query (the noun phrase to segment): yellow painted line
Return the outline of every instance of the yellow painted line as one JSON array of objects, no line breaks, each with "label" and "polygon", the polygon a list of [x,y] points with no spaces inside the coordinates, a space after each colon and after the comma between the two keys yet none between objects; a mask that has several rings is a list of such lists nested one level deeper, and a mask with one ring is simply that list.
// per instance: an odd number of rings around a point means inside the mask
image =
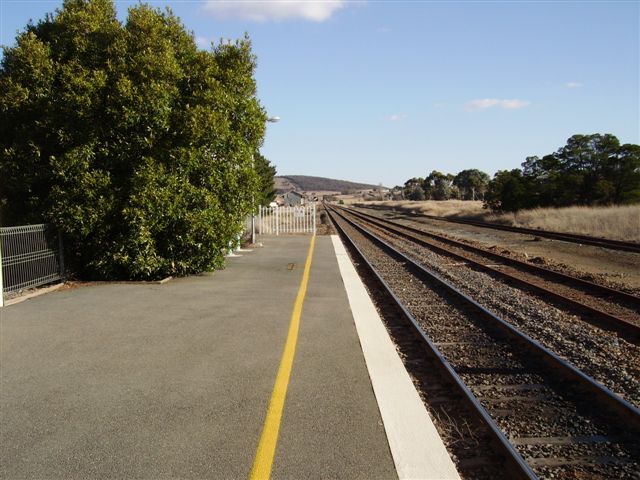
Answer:
[{"label": "yellow painted line", "polygon": [[280,365],[275,382],[266,417],[250,476],[250,480],[269,480],[275,454],[283,410],[287,392],[295,354],[303,304],[307,288],[316,238],[314,234],[311,239],[302,279],[294,305],[286,341]]}]

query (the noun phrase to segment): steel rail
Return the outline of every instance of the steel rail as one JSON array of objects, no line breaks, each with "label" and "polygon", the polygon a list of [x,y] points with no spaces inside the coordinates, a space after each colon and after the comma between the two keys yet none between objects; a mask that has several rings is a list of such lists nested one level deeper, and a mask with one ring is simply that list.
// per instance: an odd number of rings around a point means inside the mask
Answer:
[{"label": "steel rail", "polygon": [[355,243],[333,217],[331,207],[324,206],[335,228],[358,255],[396,305],[402,312],[405,318],[417,333],[427,348],[429,353],[433,356],[444,375],[451,380],[466,404],[487,429],[491,436],[494,444],[498,451],[505,460],[505,469],[511,474],[509,478],[536,480],[538,478],[516,449],[509,441],[493,420],[490,415],[441,353],[419,324],[415,318],[396,295],[388,284],[380,275]]},{"label": "steel rail", "polygon": [[[621,317],[564,295],[468,257],[416,236],[431,237],[438,241],[488,257],[542,276],[566,283],[569,287],[590,290],[620,299],[640,308],[640,298],[630,294],[555,271],[534,265],[442,236],[354,210],[340,207],[345,211],[362,219],[401,236],[413,242],[442,254],[447,255],[468,263],[479,269],[509,280],[522,288],[530,290],[545,298],[551,298],[560,303],[587,314],[584,320],[601,328],[617,332],[621,337],[635,344],[640,344],[640,325]],[[569,284],[577,284],[578,288]],[[412,233],[406,233],[403,229]]]},{"label": "steel rail", "polygon": [[[341,218],[392,256],[400,259],[416,273],[416,275],[443,288],[462,304],[472,309],[490,322],[492,326],[508,336],[526,351],[528,355],[540,361],[548,367],[544,373],[551,377],[553,383],[574,387],[579,386],[591,404],[595,403],[600,412],[606,412],[611,420],[617,420],[619,425],[624,425],[623,430],[629,433],[632,438],[640,436],[640,410],[608,389],[538,342],[509,324],[446,281],[397,250],[386,242],[337,211],[333,210]],[[426,335],[419,326],[422,335]]]},{"label": "steel rail", "polygon": [[351,208],[339,207],[348,211],[355,212],[366,217],[378,220],[395,226],[399,226],[403,228],[419,234],[428,235],[440,241],[485,255],[490,256],[495,259],[533,271],[540,272],[547,276],[561,280],[565,280],[582,286],[591,290],[597,291],[603,294],[616,296],[632,303],[640,308],[640,297],[609,287],[543,267],[512,258],[492,251],[467,244],[433,232],[428,232],[411,226],[400,224],[391,220],[373,215]]},{"label": "steel rail", "polygon": [[486,222],[446,217],[424,214],[414,215],[415,216],[436,220],[500,230],[543,237],[573,243],[586,244],[611,249],[631,252],[640,253],[640,244],[635,242],[623,241],[585,235],[575,234],[564,232],[554,232],[552,231],[502,225]]}]

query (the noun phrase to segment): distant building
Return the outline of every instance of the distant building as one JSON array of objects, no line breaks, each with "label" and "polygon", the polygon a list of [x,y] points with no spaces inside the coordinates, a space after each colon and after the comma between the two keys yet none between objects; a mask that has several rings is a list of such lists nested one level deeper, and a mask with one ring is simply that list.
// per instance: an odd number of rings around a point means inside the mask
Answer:
[{"label": "distant building", "polygon": [[305,200],[304,195],[295,191],[291,191],[284,194],[283,199],[283,204],[286,206],[292,206],[303,205]]}]

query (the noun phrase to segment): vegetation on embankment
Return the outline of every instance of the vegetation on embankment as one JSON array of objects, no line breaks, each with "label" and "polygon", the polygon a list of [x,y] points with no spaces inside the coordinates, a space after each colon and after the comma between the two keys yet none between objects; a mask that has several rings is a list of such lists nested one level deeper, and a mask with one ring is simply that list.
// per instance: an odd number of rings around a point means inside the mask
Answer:
[{"label": "vegetation on embankment", "polygon": [[583,206],[559,208],[539,208],[510,213],[494,213],[482,208],[482,202],[474,201],[447,200],[449,201],[395,201],[356,203],[355,206],[381,208],[430,215],[471,219],[513,226],[588,235],[619,240],[640,242],[640,205],[632,205],[601,207],[594,206],[588,207]]}]

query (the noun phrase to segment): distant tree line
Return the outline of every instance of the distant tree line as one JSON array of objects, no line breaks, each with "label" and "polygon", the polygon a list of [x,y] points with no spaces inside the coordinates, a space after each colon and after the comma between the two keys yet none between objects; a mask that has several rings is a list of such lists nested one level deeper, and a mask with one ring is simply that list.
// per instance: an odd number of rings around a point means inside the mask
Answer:
[{"label": "distant tree line", "polygon": [[474,169],[464,170],[456,175],[446,174],[433,170],[426,178],[413,178],[404,183],[403,192],[405,198],[411,200],[479,199],[484,201],[484,206],[495,211],[511,211],[539,207],[559,207],[575,205],[603,205],[636,203],[640,201],[640,146],[631,144],[621,145],[618,139],[611,134],[594,134],[590,135],[575,135],[568,139],[567,144],[554,153],[541,157],[533,156],[527,158],[520,169],[498,171],[492,179],[484,172]]},{"label": "distant tree line", "polygon": [[509,211],[539,207],[559,207],[575,205],[609,205],[634,203],[640,201],[640,146],[631,144],[620,145],[619,139],[609,134],[594,134],[592,135],[575,135],[568,139],[567,144],[555,152],[541,157],[533,156],[527,158],[520,169],[498,171],[489,185],[485,199],[486,206],[492,210]]},{"label": "distant tree line", "polygon": [[86,278],[153,278],[197,272],[222,266],[225,248],[242,232],[244,220],[256,203],[264,203],[273,193],[274,168],[259,153],[265,131],[266,113],[257,99],[254,72],[256,61],[248,38],[213,45],[209,51],[198,50],[193,36],[171,12],[138,3],[129,8],[126,21],[119,22],[112,0],[64,0],[62,7],[36,24],[29,23],[17,37],[15,45],[4,49],[0,72],[0,221],[4,226],[48,221],[64,231],[67,259],[77,274]]},{"label": "distant tree line", "polygon": [[489,175],[477,169],[468,169],[460,172],[456,175],[448,174],[444,174],[438,171],[434,170],[425,178],[417,177],[407,180],[404,185],[403,192],[405,198],[411,200],[447,200],[451,199],[474,200],[483,199],[490,181]]}]

